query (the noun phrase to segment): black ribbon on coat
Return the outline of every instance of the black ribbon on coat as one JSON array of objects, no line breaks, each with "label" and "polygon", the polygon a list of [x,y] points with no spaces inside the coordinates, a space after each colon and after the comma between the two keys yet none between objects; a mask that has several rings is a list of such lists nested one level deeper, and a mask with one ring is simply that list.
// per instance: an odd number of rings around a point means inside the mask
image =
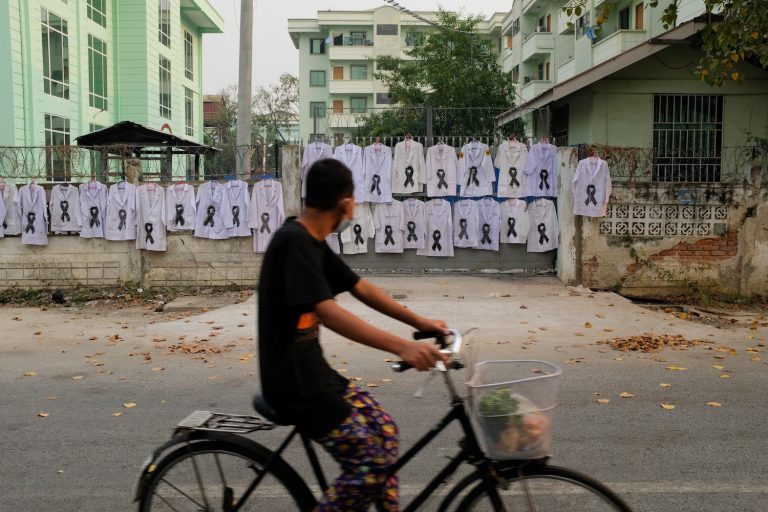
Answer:
[{"label": "black ribbon on coat", "polygon": [[60,202],[60,207],[62,211],[61,217],[61,221],[63,222],[67,221],[67,222],[71,221],[71,218],[68,212],[69,207],[69,203],[67,200],[63,200],[61,201]]},{"label": "black ribbon on coat", "polygon": [[36,214],[33,212],[28,212],[26,216],[28,224],[25,228],[25,233],[29,233],[30,231],[33,235],[36,231],[34,225],[34,223],[36,219]]},{"label": "black ribbon on coat", "polygon": [[441,236],[441,234],[439,230],[435,230],[433,233],[433,240],[432,251],[441,251],[442,249],[440,242]]},{"label": "black ribbon on coat", "polygon": [[458,236],[459,239],[466,238],[467,240],[469,239],[467,231],[467,227],[468,223],[467,220],[462,218],[459,221],[460,232]]},{"label": "black ribbon on coat", "polygon": [[546,169],[542,169],[539,174],[540,176],[540,182],[539,189],[542,190],[546,187],[547,191],[548,189],[549,191],[550,187],[548,180],[549,173]]},{"label": "black ribbon on coat", "polygon": [[356,244],[360,244],[361,245],[365,243],[363,237],[361,236],[362,230],[362,226],[358,224],[354,224],[353,230],[355,234],[355,239],[354,243]]},{"label": "black ribbon on coat", "polygon": [[204,226],[210,225],[213,228],[215,224],[214,220],[214,216],[216,212],[216,208],[212,205],[207,207],[206,214],[207,214],[206,218],[204,222]]},{"label": "black ribbon on coat", "polygon": [[418,241],[418,237],[416,233],[415,232],[416,226],[415,222],[411,221],[408,221],[407,224],[408,233],[407,237],[407,241],[409,242],[413,240],[414,241]]},{"label": "black ribbon on coat", "polygon": [[510,177],[510,181],[509,185],[510,187],[517,186],[515,187],[520,187],[520,183],[517,178],[518,174],[518,170],[514,167],[510,167],[508,171],[508,173]]},{"label": "black ribbon on coat", "polygon": [[378,195],[381,195],[380,184],[381,177],[377,174],[376,174],[372,176],[372,185],[370,191],[370,193],[377,192]]},{"label": "black ribbon on coat", "polygon": [[508,230],[507,235],[508,238],[512,236],[517,237],[517,233],[515,229],[516,222],[516,218],[510,217],[507,222],[508,226]]},{"label": "black ribbon on coat", "polygon": [[94,226],[99,227],[100,225],[100,221],[98,217],[99,215],[99,211],[98,207],[93,206],[95,207],[90,207],[90,216],[89,225],[92,229]]},{"label": "black ribbon on coat", "polygon": [[591,201],[593,205],[597,206],[597,202],[595,197],[596,189],[595,185],[589,184],[586,189],[587,196],[588,196],[584,204],[588,206]]},{"label": "black ribbon on coat", "polygon": [[539,242],[540,245],[542,245],[546,242],[547,243],[549,243],[549,238],[546,234],[546,226],[544,223],[540,223],[537,228],[540,235]]},{"label": "black ribbon on coat", "polygon": [[482,245],[483,244],[490,244],[493,242],[492,241],[489,235],[490,235],[490,231],[491,229],[490,225],[486,223],[487,224],[483,224],[482,229],[483,236],[481,240]]},{"label": "black ribbon on coat", "polygon": [[269,226],[270,214],[266,212],[265,212],[261,214],[261,222],[262,222],[261,226],[259,230],[260,234],[265,232],[269,234],[271,233],[271,230]]},{"label": "black ribbon on coat", "polygon": [[154,228],[152,223],[145,223],[144,230],[145,228],[146,237],[146,241],[151,244],[155,243],[153,236],[152,238],[152,233]]},{"label": "black ribbon on coat", "polygon": [[446,174],[444,169],[438,169],[436,173],[438,178],[438,182],[437,186],[438,190],[442,188],[448,189],[448,184],[446,180],[445,179]]},{"label": "black ribbon on coat", "polygon": [[119,221],[118,230],[124,230],[126,226],[127,213],[125,209],[120,209],[118,212]]},{"label": "black ribbon on coat", "polygon": [[480,184],[479,180],[477,176],[477,166],[473,166],[469,168],[469,170],[467,183],[467,187],[469,187],[472,182],[476,185],[474,186],[479,186]]},{"label": "black ribbon on coat", "polygon": [[184,215],[184,208],[183,204],[176,204],[175,207],[176,215],[174,221],[174,226],[181,225],[183,226],[185,224]]},{"label": "black ribbon on coat", "polygon": [[232,206],[233,224],[234,227],[240,227],[240,220],[239,218],[240,210],[239,206]]},{"label": "black ribbon on coat", "polygon": [[409,165],[405,169],[406,178],[404,184],[405,187],[411,186],[415,186],[415,183],[413,177],[414,171],[413,167]]},{"label": "black ribbon on coat", "polygon": [[392,235],[393,235],[393,230],[392,226],[388,225],[386,225],[384,230],[385,236],[384,246],[390,244],[394,246],[395,245],[395,241]]}]

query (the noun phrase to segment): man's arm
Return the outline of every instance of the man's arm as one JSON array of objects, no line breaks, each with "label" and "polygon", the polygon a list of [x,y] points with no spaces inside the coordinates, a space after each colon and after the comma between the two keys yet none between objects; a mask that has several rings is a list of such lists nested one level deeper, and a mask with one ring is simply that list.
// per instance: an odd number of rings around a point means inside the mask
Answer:
[{"label": "man's arm", "polygon": [[444,331],[447,327],[444,321],[427,319],[417,314],[391,298],[388,294],[370,282],[361,278],[351,291],[354,296],[363,303],[379,312],[413,327],[418,330],[427,331]]},{"label": "man's arm", "polygon": [[446,357],[440,353],[437,347],[430,343],[419,343],[409,341],[372,326],[338,305],[337,301],[329,299],[315,305],[315,313],[322,324],[342,336],[368,346],[389,352],[398,356],[420,371],[424,371],[432,368],[437,360],[446,361]]}]

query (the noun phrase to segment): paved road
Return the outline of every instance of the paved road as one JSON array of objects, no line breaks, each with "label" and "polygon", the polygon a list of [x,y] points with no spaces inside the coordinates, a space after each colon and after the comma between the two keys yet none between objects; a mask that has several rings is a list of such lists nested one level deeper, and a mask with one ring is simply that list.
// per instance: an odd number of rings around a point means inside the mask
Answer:
[{"label": "paved road", "polygon": [[[480,359],[527,358],[545,359],[564,366],[562,385],[554,432],[554,461],[597,477],[624,495],[637,511],[765,511],[768,498],[765,390],[768,380],[764,328],[720,330],[644,310],[613,294],[569,291],[551,279],[510,280],[493,278],[445,277],[397,278],[376,279],[409,307],[445,318],[460,328],[477,327],[472,340]],[[1,307],[0,320],[5,329],[0,338],[0,427],[4,433],[0,461],[0,511],[85,511],[132,510],[131,493],[139,465],[152,448],[166,440],[174,423],[194,409],[249,413],[249,399],[258,382],[253,336],[255,308],[253,301],[192,316],[166,315],[138,309],[57,308],[48,310]],[[412,394],[424,380],[424,374],[391,375],[383,360],[389,356],[356,346],[325,332],[325,352],[349,377],[362,377],[361,384],[378,383],[375,393],[394,414],[402,430],[402,446],[410,446],[445,411],[446,393],[435,379],[420,400]],[[666,350],[658,354],[623,354],[592,344],[594,340],[646,331],[678,333],[714,342],[685,351]],[[438,461],[455,450],[455,437],[449,434],[402,474],[403,494],[409,497],[434,472]],[[225,353],[202,356],[168,353],[168,346],[182,336],[188,341],[204,337],[227,349]],[[263,444],[275,446],[286,432],[281,430],[258,435]],[[409,331],[368,312],[364,317],[405,334]],[[288,457],[306,471],[300,452],[293,450]],[[346,297],[341,303],[362,314],[362,308]],[[722,345],[736,350],[736,356],[714,350]],[[674,411],[660,408],[662,402],[676,405]],[[665,369],[672,364],[689,369],[677,371]],[[618,398],[626,390],[637,397]],[[595,402],[597,398],[611,399],[606,405]]]}]

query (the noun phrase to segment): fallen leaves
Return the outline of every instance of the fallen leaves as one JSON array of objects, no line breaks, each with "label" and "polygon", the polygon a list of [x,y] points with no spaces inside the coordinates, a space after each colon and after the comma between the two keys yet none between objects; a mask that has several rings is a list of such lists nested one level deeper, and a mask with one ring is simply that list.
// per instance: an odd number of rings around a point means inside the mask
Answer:
[{"label": "fallen leaves", "polygon": [[660,387],[663,388],[668,388],[672,387],[672,385],[668,383],[660,383]]},{"label": "fallen leaves", "polygon": [[636,395],[628,392],[623,392],[618,395],[622,398],[631,398],[636,397]]},{"label": "fallen leaves", "polygon": [[183,342],[176,344],[169,345],[167,348],[170,353],[197,354],[218,354],[227,350],[213,343],[205,341],[199,342],[195,341],[193,342]]},{"label": "fallen leaves", "polygon": [[159,372],[165,370],[165,368],[163,367],[157,367],[150,369],[154,372]]},{"label": "fallen leaves", "polygon": [[[700,339],[687,339],[680,335],[658,335],[650,333],[617,338],[610,340],[600,340],[596,344],[606,344],[616,350],[626,351],[655,352],[666,346],[671,347],[677,350],[684,350],[690,347],[710,342]],[[611,329],[602,329],[610,333]]]},{"label": "fallen leaves", "polygon": [[46,412],[42,412],[42,411],[37,414],[38,417],[46,418],[49,417],[50,414]]},{"label": "fallen leaves", "polygon": [[565,362],[568,364],[575,364],[584,362],[584,358],[582,357],[578,357],[580,358],[575,358],[569,359]]},{"label": "fallen leaves", "polygon": [[585,328],[591,328],[593,327],[591,323],[590,322],[586,322],[584,325]]},{"label": "fallen leaves", "polygon": [[666,369],[674,371],[687,371],[688,369],[689,368],[679,366],[677,365],[670,365],[666,367]]},{"label": "fallen leaves", "polygon": [[37,375],[37,373],[33,371],[28,371],[24,373],[23,372],[23,376],[28,377],[33,377]]},{"label": "fallen leaves", "polygon": [[76,375],[72,377],[72,380],[80,380],[84,379],[84,375]]},{"label": "fallen leaves", "polygon": [[666,410],[671,410],[675,409],[676,406],[672,404],[667,403],[663,403],[659,405]]},{"label": "fallen leaves", "polygon": [[130,409],[136,407],[137,405],[137,404],[132,402],[128,402],[123,404],[126,409]]},{"label": "fallen leaves", "polygon": [[596,399],[595,401],[600,404],[608,404],[610,401],[610,399]]},{"label": "fallen leaves", "polygon": [[116,412],[111,415],[114,417],[119,417],[123,415],[123,413],[121,412]]},{"label": "fallen leaves", "polygon": [[724,366],[720,365],[712,365],[711,368],[715,369],[720,370],[724,369]]},{"label": "fallen leaves", "polygon": [[721,407],[722,405],[721,403],[717,402],[707,402],[706,405],[713,407]]},{"label": "fallen leaves", "polygon": [[731,375],[729,374],[721,374],[720,377],[722,379],[730,379],[731,377]]}]

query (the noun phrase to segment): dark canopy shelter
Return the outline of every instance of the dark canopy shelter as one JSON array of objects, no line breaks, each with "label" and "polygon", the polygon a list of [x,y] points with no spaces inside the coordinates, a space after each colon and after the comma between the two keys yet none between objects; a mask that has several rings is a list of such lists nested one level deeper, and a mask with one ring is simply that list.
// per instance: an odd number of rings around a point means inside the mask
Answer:
[{"label": "dark canopy shelter", "polygon": [[135,158],[146,161],[151,160],[161,160],[160,180],[170,181],[172,176],[172,164],[174,155],[190,155],[194,157],[194,177],[188,174],[188,178],[199,179],[200,156],[220,151],[215,148],[178,137],[166,132],[152,129],[130,121],[122,121],[108,127],[75,138],[77,145],[87,147],[101,154],[101,159],[99,173],[104,177],[109,159],[124,160],[128,158]]}]

